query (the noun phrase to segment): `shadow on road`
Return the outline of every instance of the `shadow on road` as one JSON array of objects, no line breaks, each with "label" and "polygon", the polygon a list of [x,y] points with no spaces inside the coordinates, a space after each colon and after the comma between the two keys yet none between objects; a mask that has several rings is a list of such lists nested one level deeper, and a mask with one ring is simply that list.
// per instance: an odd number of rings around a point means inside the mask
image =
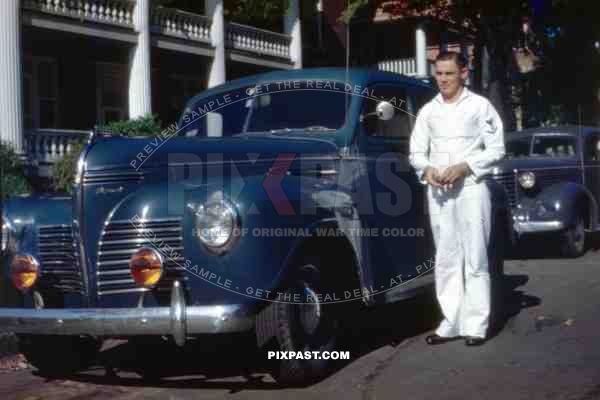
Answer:
[{"label": "shadow on road", "polygon": [[[266,354],[255,347],[254,337],[250,335],[210,336],[189,343],[183,348],[179,348],[171,343],[158,338],[148,339],[143,342],[122,342],[110,348],[103,350],[95,367],[69,379],[93,384],[138,387],[209,389],[225,389],[231,391],[280,389],[279,385],[270,380],[263,380],[268,372]],[[394,346],[436,328],[441,317],[437,303],[431,290],[417,297],[402,302],[363,310],[357,315],[351,328],[346,331],[338,349],[351,352],[351,359],[336,366],[336,372],[381,347]],[[505,275],[502,283],[494,288],[494,311],[491,336],[497,335],[504,327],[508,320],[525,308],[540,304],[540,298],[527,295],[516,289],[528,283],[527,275]],[[147,377],[143,379],[131,372],[142,373]],[[220,379],[233,377],[236,381]]]},{"label": "shadow on road", "polygon": [[505,275],[497,284],[492,286],[492,310],[491,321],[488,334],[490,338],[497,336],[504,328],[510,319],[511,319],[521,312],[521,310],[541,304],[541,299],[537,297],[526,294],[517,288],[525,285],[529,280],[527,275],[518,274],[516,275]]}]

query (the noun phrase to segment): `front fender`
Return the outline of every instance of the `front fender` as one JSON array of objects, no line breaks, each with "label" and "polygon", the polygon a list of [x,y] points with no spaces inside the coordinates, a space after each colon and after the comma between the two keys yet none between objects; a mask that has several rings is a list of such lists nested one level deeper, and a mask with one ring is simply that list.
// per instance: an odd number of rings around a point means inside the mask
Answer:
[{"label": "front fender", "polygon": [[37,241],[38,227],[46,225],[72,225],[72,208],[71,197],[65,196],[51,196],[39,194],[10,197],[2,206],[2,220],[6,227],[7,241],[7,249],[2,255],[5,277],[8,279],[8,266],[15,254],[30,254],[39,259]]},{"label": "front fender", "polygon": [[[597,214],[597,204],[591,192],[583,185],[573,182],[565,182],[552,185],[543,189],[535,196],[531,198],[524,198],[521,203],[522,209],[528,212],[530,220],[556,220],[562,222],[565,227],[574,225],[579,214],[583,212],[593,220]],[[543,213],[540,204],[547,212]]]},{"label": "front fender", "polygon": [[[110,212],[110,220],[128,220],[136,216],[150,220],[177,217],[182,217],[182,229],[183,251],[181,265],[186,269],[187,285],[192,306],[210,303],[225,304],[260,303],[261,295],[256,295],[257,289],[263,294],[277,286],[298,239],[305,236],[306,228],[312,224],[332,216],[331,211],[323,207],[313,207],[306,202],[314,202],[313,195],[299,187],[298,177],[290,176],[281,187],[286,196],[285,200],[292,206],[294,212],[282,212],[281,204],[284,200],[270,197],[262,185],[264,176],[239,179],[222,178],[218,181],[210,179],[206,184],[190,187],[175,182],[169,185],[147,184],[125,198]],[[204,204],[211,194],[221,190],[225,198],[233,202],[240,216],[241,234],[228,252],[217,255],[207,252],[201,245],[195,234],[194,204]],[[303,212],[302,208],[308,205],[315,212]]]},{"label": "front fender", "polygon": [[8,253],[21,252],[32,252],[37,250],[34,241],[36,232],[38,227],[44,225],[72,225],[72,208],[71,197],[65,196],[51,196],[36,194],[34,195],[11,197],[4,203],[2,211],[3,222],[7,225],[10,240],[12,244],[9,249]]}]

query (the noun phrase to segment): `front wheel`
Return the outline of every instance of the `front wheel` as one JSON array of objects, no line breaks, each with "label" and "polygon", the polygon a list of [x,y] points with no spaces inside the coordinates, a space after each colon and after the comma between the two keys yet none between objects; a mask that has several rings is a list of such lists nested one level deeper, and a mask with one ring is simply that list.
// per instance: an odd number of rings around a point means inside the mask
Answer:
[{"label": "front wheel", "polygon": [[561,243],[561,252],[564,257],[574,258],[583,255],[585,251],[585,221],[582,215],[577,216],[575,224],[566,230],[563,235]]},{"label": "front wheel", "polygon": [[91,365],[96,358],[98,354],[102,344],[101,340],[89,337],[50,335],[18,335],[19,345],[19,350],[26,358],[30,364],[37,368],[41,375],[51,377],[62,377],[71,375]]},{"label": "front wheel", "polygon": [[333,360],[323,358],[323,353],[335,350],[341,331],[341,326],[343,315],[342,310],[347,303],[322,302],[327,294],[333,297],[334,286],[332,280],[325,277],[316,262],[301,266],[291,284],[282,297],[284,301],[271,304],[265,312],[266,323],[271,324],[278,344],[278,350],[296,355],[288,359],[272,359],[267,361],[271,364],[271,373],[275,380],[284,385],[297,385],[310,383],[323,378],[330,372],[333,366]]}]

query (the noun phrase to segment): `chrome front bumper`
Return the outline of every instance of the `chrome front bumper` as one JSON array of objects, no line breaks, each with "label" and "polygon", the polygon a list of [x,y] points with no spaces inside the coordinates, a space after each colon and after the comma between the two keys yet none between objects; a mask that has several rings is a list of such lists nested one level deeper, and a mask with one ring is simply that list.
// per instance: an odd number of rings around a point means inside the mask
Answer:
[{"label": "chrome front bumper", "polygon": [[136,308],[68,309],[44,309],[0,308],[0,325],[3,329],[17,333],[63,335],[119,336],[158,335],[172,336],[175,342],[180,346],[184,344],[188,335],[199,334],[244,332],[252,329],[254,325],[254,317],[244,311],[241,305],[186,306],[182,286],[175,281],[171,293],[171,307]]},{"label": "chrome front bumper", "polygon": [[565,229],[565,224],[561,221],[514,221],[514,230],[520,234],[525,233],[533,233],[556,232]]}]

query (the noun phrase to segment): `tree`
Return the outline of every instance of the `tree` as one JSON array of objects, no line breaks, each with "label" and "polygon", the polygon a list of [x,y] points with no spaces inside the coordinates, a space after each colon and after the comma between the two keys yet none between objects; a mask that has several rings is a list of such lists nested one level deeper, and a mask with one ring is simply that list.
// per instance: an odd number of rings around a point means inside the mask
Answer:
[{"label": "tree", "polygon": [[[401,2],[388,3],[385,10],[393,15],[401,13],[425,13],[434,18],[454,22],[474,30],[478,36],[475,45],[475,60],[480,60],[483,53],[488,53],[490,61],[487,71],[482,71],[482,66],[479,62],[476,69],[478,72],[474,78],[475,89],[484,90],[501,115],[507,126],[512,126],[512,111],[510,106],[509,77],[512,53],[511,42],[517,28],[516,17],[524,12],[523,0],[507,0],[500,2],[485,0],[406,0]],[[366,0],[348,0],[348,4],[342,20],[351,23],[353,18],[360,10],[368,5]],[[486,82],[482,77],[487,77]]]},{"label": "tree", "polygon": [[[532,109],[535,114],[528,123],[535,124],[552,122],[559,123],[578,123],[597,124],[600,111],[597,100],[600,96],[600,78],[596,72],[600,64],[599,48],[600,27],[595,20],[600,13],[600,3],[583,0],[506,0],[499,2],[484,0],[406,0],[388,3],[386,11],[397,15],[411,11],[427,11],[433,17],[457,22],[470,27],[476,32],[474,87],[488,96],[499,111],[508,130],[515,127],[512,105],[514,92],[524,96],[516,101],[541,103]],[[542,66],[529,75],[526,82],[520,79],[527,75],[519,73],[515,59],[514,48],[519,46],[523,17],[530,17],[540,44],[538,56],[541,60]],[[351,21],[358,11],[367,7],[367,0],[348,0],[344,21]],[[489,55],[489,63],[481,65],[483,54]],[[528,85],[526,91],[512,89],[522,89],[524,84]],[[559,115],[553,115],[555,110],[560,110]]]}]

